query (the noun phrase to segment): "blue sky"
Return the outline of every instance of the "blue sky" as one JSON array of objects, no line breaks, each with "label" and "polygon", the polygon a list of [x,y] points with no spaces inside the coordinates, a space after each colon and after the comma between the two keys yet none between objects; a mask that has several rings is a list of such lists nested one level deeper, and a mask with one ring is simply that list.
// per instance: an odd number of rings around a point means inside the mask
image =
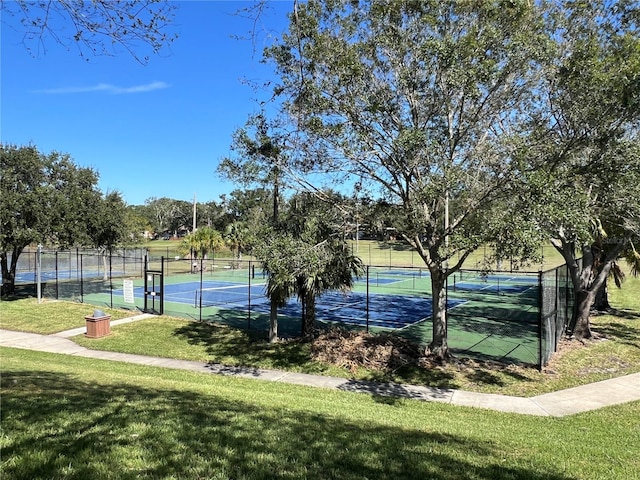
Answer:
[{"label": "blue sky", "polygon": [[151,197],[167,197],[191,201],[196,193],[199,203],[214,200],[238,187],[222,180],[214,173],[220,158],[229,154],[232,131],[244,125],[248,115],[260,109],[256,100],[264,96],[243,83],[243,79],[260,82],[268,81],[273,75],[273,67],[260,63],[262,49],[269,36],[280,33],[286,25],[286,14],[292,7],[293,1],[270,2],[269,9],[261,15],[257,41],[234,39],[234,35],[246,35],[253,27],[252,21],[234,14],[238,9],[249,6],[253,2],[209,1],[178,1],[173,29],[179,36],[161,57],[152,55],[148,64],[142,65],[124,51],[116,57],[99,56],[84,60],[74,48],[68,50],[50,38],[45,40],[46,52],[29,52],[22,43],[22,33],[12,28],[18,22],[7,15],[2,15],[1,87],[0,138],[3,143],[20,145],[33,144],[43,153],[57,151],[70,154],[77,165],[95,168],[100,176],[100,187],[104,192],[118,190],[129,205],[139,205]]}]

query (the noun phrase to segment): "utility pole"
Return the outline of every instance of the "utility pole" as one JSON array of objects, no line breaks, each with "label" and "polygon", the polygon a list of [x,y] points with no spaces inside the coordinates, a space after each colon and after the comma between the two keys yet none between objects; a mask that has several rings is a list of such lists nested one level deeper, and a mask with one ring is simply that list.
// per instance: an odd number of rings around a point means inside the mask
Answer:
[{"label": "utility pole", "polygon": [[194,193],[193,208],[193,222],[192,233],[195,233],[197,227],[195,226],[197,225],[196,220],[196,204],[197,206],[196,199],[196,193]]}]

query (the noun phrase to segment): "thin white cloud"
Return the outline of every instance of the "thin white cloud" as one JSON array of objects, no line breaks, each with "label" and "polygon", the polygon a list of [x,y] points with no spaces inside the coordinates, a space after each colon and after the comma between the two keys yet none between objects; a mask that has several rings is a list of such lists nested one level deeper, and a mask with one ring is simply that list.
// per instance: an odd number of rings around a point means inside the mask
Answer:
[{"label": "thin white cloud", "polygon": [[165,82],[157,81],[146,84],[132,86],[128,87],[120,87],[112,84],[102,83],[93,86],[81,87],[66,87],[51,89],[36,90],[35,93],[46,94],[75,94],[80,93],[103,92],[111,94],[125,94],[142,93],[169,88],[170,85]]}]

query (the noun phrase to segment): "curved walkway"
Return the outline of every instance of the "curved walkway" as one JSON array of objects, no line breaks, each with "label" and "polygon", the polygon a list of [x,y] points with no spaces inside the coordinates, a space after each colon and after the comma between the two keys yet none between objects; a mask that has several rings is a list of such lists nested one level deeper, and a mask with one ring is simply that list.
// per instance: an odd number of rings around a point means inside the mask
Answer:
[{"label": "curved walkway", "polygon": [[[635,374],[528,398],[402,384],[359,381],[342,378],[242,367],[230,367],[221,365],[87,349],[76,344],[68,338],[85,332],[85,327],[49,335],[45,335],[5,330],[0,330],[0,346],[17,348],[106,360],[126,362],[144,365],[201,372],[263,380],[377,395],[447,403],[457,405],[490,409],[499,411],[541,416],[566,416],[613,405],[640,400],[640,373]],[[146,314],[110,322],[113,326],[143,319],[152,316]]]}]

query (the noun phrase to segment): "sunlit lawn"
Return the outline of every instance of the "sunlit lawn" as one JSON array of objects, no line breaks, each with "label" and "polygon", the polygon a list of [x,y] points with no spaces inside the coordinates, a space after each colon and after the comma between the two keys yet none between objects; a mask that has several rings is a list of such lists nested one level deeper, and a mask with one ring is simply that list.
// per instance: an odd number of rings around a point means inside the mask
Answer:
[{"label": "sunlit lawn", "polygon": [[[534,417],[430,403],[226,377],[14,349],[2,348],[1,430],[0,439],[2,478],[21,479],[174,479],[367,478],[472,479],[640,479],[640,401],[559,419]],[[162,316],[112,328],[112,336],[96,340],[77,337],[78,343],[95,348],[202,361],[325,374],[384,379],[518,395],[532,395],[640,370],[640,279],[629,278],[623,289],[610,291],[615,313],[592,319],[598,340],[569,348],[556,357],[546,372],[520,367],[497,369],[465,362],[427,371],[407,370],[388,375],[369,371],[350,372],[311,360],[308,343],[285,342],[269,345],[261,336],[230,328]],[[94,306],[64,302],[38,302],[29,298],[0,303],[0,327],[12,329],[48,333],[81,326]],[[136,312],[104,309],[116,319]]]},{"label": "sunlit lawn", "polygon": [[640,439],[640,401],[562,419],[524,416],[408,400],[382,399],[374,396],[249,380],[4,348],[2,353],[2,478],[21,479],[180,479],[268,479],[272,478],[343,479],[547,479],[638,479]]},{"label": "sunlit lawn", "polygon": [[[39,304],[36,298],[4,299],[0,302],[0,328],[37,333],[49,334],[84,326],[86,322],[84,317],[93,314],[96,307],[89,304],[61,301],[43,300]],[[99,307],[105,313],[112,316],[112,320],[129,317],[140,312]]]}]

